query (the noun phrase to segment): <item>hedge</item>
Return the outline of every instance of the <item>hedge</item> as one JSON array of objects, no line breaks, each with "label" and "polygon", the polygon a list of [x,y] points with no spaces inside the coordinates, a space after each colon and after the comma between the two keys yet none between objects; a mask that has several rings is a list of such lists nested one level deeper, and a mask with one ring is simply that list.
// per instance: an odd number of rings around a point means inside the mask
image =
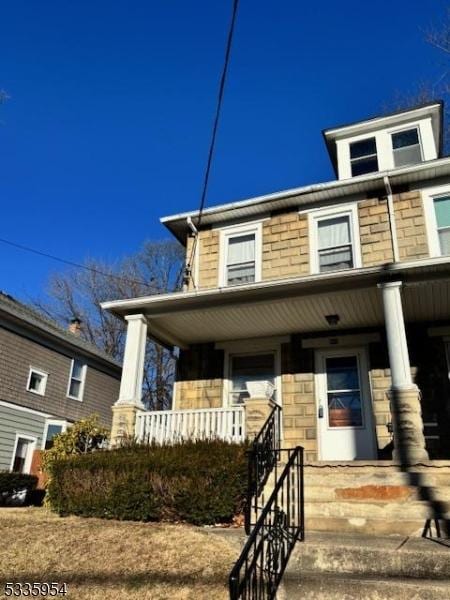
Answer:
[{"label": "hedge", "polygon": [[180,443],[172,446],[140,445],[67,458],[52,463],[47,496],[49,506],[60,515],[72,515],[142,521],[166,520],[171,521],[184,521],[194,524],[209,524],[231,521],[234,516],[242,512],[247,482],[246,445],[232,444],[217,440]]},{"label": "hedge", "polygon": [[[30,493],[34,490],[37,484],[37,477],[31,475],[12,472],[0,472],[0,506],[4,506],[15,502],[14,496],[24,491],[26,492],[26,497],[29,497]],[[25,500],[21,498],[20,501]]]}]

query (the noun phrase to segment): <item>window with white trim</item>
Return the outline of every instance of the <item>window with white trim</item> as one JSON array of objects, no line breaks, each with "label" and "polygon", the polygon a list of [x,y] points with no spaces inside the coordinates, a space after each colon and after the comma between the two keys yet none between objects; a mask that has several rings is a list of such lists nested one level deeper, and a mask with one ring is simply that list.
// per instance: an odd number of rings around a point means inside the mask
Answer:
[{"label": "window with white trim", "polygon": [[319,272],[324,272],[352,268],[354,267],[352,244],[350,228],[350,215],[343,215],[319,220],[317,224]]},{"label": "window with white trim", "polygon": [[435,197],[433,200],[433,206],[436,223],[437,234],[440,252],[441,255],[450,255],[450,195]]},{"label": "window with white trim", "polygon": [[256,282],[260,280],[261,260],[261,228],[260,223],[252,226],[240,226],[231,228],[226,230],[222,230],[222,270],[221,285],[226,286],[230,286]]},{"label": "window with white trim", "polygon": [[393,152],[394,166],[399,167],[419,163],[423,160],[418,128],[415,127],[410,129],[392,133],[391,136]]},{"label": "window with white trim", "polygon": [[48,374],[42,371],[36,369],[32,367],[30,367],[27,383],[27,391],[43,396],[45,393],[48,375]]},{"label": "window with white trim", "polygon": [[322,273],[361,267],[360,249],[358,243],[357,204],[345,208],[336,207],[329,209],[320,209],[309,214],[310,221],[311,253],[311,269],[313,273]]},{"label": "window with white trim", "polygon": [[353,142],[349,144],[351,171],[352,176],[356,176],[378,171],[378,161],[376,139],[375,137],[371,137],[362,140]]},{"label": "window with white trim", "polygon": [[69,380],[67,396],[70,398],[82,401],[83,396],[86,373],[86,365],[81,361],[77,359],[73,359],[72,362],[70,375]]}]

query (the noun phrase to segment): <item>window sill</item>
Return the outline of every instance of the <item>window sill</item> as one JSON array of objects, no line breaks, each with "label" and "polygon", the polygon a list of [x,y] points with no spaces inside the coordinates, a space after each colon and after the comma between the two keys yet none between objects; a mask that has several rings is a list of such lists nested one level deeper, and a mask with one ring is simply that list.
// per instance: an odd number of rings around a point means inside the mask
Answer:
[{"label": "window sill", "polygon": [[26,391],[35,395],[37,395],[41,397],[45,397],[45,392],[42,393],[35,390],[29,389],[27,387]]},{"label": "window sill", "polygon": [[82,396],[81,398],[78,398],[70,395],[66,395],[66,398],[71,400],[75,400],[79,402],[82,402],[83,400]]}]

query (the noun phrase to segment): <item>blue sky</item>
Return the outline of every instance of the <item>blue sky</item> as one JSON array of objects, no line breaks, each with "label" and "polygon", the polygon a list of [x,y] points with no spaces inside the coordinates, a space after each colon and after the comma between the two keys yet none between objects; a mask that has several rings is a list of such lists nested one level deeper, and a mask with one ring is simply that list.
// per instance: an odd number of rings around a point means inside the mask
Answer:
[{"label": "blue sky", "polygon": [[[12,97],[0,110],[0,187],[2,206],[0,236],[78,262],[92,256],[110,261],[136,251],[145,239],[160,239],[168,236],[158,217],[196,208],[198,204],[232,0],[106,0],[27,0],[3,3],[0,27],[0,86]],[[226,94],[207,205],[220,203],[334,178],[321,136],[322,128],[374,115],[393,102],[398,94],[409,94],[421,81],[435,81],[444,72],[443,57],[424,42],[424,30],[445,18],[447,1],[400,0],[365,3],[358,0],[303,2],[296,0],[241,0]],[[61,270],[62,265],[0,244],[0,288],[24,299],[41,295],[51,272]]]}]

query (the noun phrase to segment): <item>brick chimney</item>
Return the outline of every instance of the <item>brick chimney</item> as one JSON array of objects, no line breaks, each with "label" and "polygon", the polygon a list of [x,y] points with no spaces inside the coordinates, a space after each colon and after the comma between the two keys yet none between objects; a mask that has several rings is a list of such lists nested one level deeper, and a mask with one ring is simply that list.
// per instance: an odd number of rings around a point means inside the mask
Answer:
[{"label": "brick chimney", "polygon": [[80,336],[81,330],[81,321],[80,319],[75,317],[76,318],[71,319],[69,324],[68,329],[72,334],[78,337]]}]

